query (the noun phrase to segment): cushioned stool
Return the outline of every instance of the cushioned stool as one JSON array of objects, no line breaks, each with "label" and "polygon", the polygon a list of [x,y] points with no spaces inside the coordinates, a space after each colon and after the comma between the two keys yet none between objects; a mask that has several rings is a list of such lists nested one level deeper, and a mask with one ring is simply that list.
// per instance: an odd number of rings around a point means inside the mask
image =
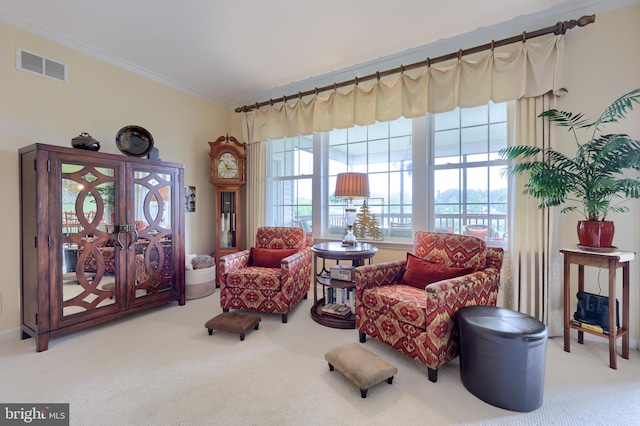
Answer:
[{"label": "cushioned stool", "polygon": [[465,387],[478,398],[494,406],[510,410],[524,412],[532,411],[542,406],[546,358],[547,328],[544,324],[528,315],[502,308],[487,306],[470,306],[459,310],[456,315],[460,333],[460,369],[461,379]]},{"label": "cushioned stool", "polygon": [[397,368],[383,360],[358,344],[354,343],[350,343],[335,348],[329,351],[325,355],[325,359],[328,363],[331,372],[335,368],[339,371],[353,383],[360,388],[362,398],[366,398],[368,388],[384,380],[391,384],[394,376],[397,372]]},{"label": "cushioned stool", "polygon": [[208,330],[209,335],[211,335],[214,329],[217,330],[239,333],[241,342],[244,340],[246,331],[253,327],[257,331],[261,320],[261,316],[241,314],[228,312],[223,312],[205,323],[205,326]]}]

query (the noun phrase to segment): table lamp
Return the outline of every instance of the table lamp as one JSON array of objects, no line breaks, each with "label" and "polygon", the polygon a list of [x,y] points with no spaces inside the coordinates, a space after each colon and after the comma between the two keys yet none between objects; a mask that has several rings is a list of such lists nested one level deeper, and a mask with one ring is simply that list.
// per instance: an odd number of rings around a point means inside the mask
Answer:
[{"label": "table lamp", "polygon": [[337,176],[335,194],[336,198],[343,198],[348,199],[348,204],[345,210],[345,220],[348,226],[347,233],[343,241],[344,244],[353,245],[357,243],[356,237],[353,233],[353,225],[356,219],[357,210],[353,204],[353,198],[369,198],[369,190],[368,177],[366,173],[361,173],[349,172],[347,173],[339,173]]}]

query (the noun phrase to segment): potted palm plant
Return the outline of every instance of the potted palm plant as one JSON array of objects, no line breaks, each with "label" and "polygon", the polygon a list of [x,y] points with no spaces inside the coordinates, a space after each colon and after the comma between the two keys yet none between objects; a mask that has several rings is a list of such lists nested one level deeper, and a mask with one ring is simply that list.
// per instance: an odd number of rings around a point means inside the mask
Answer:
[{"label": "potted palm plant", "polygon": [[[567,127],[574,137],[576,145],[575,155],[570,157],[555,149],[520,145],[502,149],[499,155],[509,160],[520,160],[508,169],[515,174],[528,174],[529,179],[522,194],[540,199],[539,209],[567,204],[560,212],[580,211],[586,220],[578,222],[578,238],[581,246],[607,248],[612,246],[614,229],[613,222],[606,220],[607,214],[629,211],[622,203],[630,198],[640,198],[640,180],[629,176],[629,171],[640,171],[640,142],[624,134],[602,134],[601,128],[605,124],[625,119],[635,104],[640,102],[640,89],[636,89],[617,99],[605,109],[598,119],[592,122],[584,118],[584,114],[552,109],[539,114],[558,126]],[[580,143],[579,134],[583,131],[587,133],[588,141]]]}]

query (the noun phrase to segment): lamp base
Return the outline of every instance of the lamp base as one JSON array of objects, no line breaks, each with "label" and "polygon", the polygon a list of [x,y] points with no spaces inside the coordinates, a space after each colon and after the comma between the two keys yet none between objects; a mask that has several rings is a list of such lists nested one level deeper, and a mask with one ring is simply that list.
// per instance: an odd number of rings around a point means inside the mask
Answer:
[{"label": "lamp base", "polygon": [[349,228],[346,235],[342,241],[343,245],[348,245],[352,246],[357,244],[357,240],[350,226]]}]

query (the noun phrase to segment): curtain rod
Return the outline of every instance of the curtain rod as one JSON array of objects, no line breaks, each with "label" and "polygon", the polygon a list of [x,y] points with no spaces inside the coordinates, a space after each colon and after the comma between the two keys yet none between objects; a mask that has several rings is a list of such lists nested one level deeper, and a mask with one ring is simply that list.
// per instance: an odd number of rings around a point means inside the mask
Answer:
[{"label": "curtain rod", "polygon": [[493,40],[489,43],[471,48],[467,49],[460,49],[459,51],[433,58],[428,58],[424,61],[398,67],[384,71],[371,74],[328,86],[321,87],[276,99],[236,108],[235,113],[247,112],[262,106],[271,105],[297,98],[314,94],[347,86],[356,85],[360,82],[371,80],[403,72],[409,70],[424,67],[428,67],[435,63],[442,62],[487,50],[492,50],[496,47],[507,45],[521,41],[524,42],[528,39],[537,37],[552,33],[556,35],[565,34],[567,30],[571,29],[577,26],[582,27],[595,22],[595,14],[593,15],[583,16],[577,20],[572,20],[559,22],[555,25],[528,33],[525,30],[522,34],[497,41]]}]

